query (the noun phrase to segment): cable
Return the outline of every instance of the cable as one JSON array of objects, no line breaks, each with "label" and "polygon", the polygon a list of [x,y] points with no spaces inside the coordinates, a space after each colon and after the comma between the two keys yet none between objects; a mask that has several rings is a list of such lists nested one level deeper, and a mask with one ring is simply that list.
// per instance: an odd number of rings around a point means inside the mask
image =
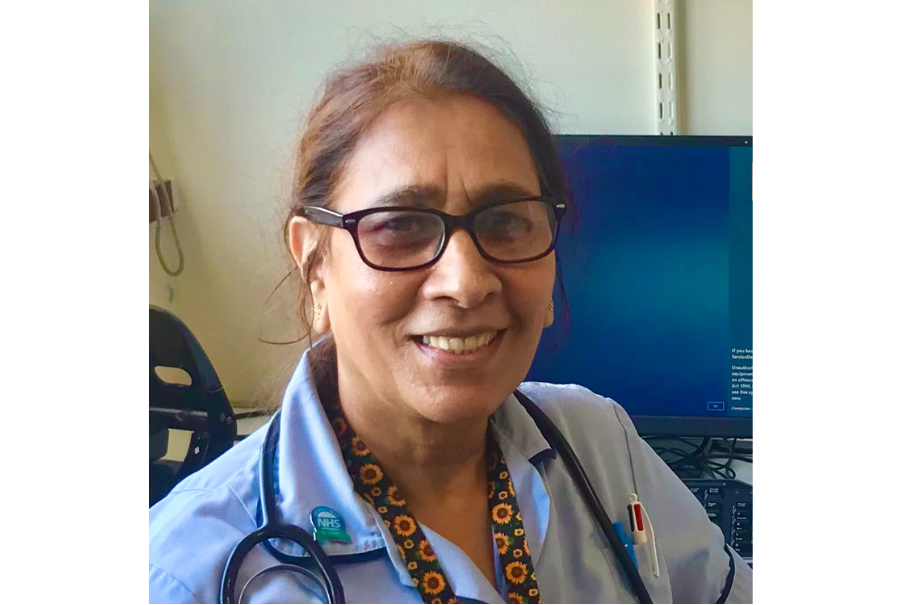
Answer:
[{"label": "cable", "polygon": [[[155,238],[155,245],[157,256],[162,267],[167,274],[173,277],[179,276],[183,272],[184,266],[184,257],[179,240],[174,221],[173,216],[175,209],[164,181],[161,176],[157,168],[152,156],[149,151],[150,164],[157,180],[151,183],[150,192],[155,204],[156,216],[157,216]],[[158,193],[158,184],[162,185],[162,189],[169,212],[168,216],[169,223],[178,253],[178,265],[175,270],[171,270],[168,266],[163,256],[160,242],[161,236],[161,223],[163,219],[160,199]]]},{"label": "cable", "polygon": [[[657,435],[644,438],[677,476],[687,479],[697,479],[706,478],[730,480],[736,478],[736,472],[730,465],[735,460],[753,463],[752,456],[734,453],[738,439],[728,439],[706,438],[698,442],[688,438]],[[656,446],[657,440],[667,440],[671,442],[668,446]],[[692,448],[689,452],[676,445],[684,445]]]},{"label": "cable", "polygon": [[[707,438],[704,438],[701,443],[697,445],[693,451],[689,453],[684,452],[675,448],[661,448],[663,453],[672,453],[681,457],[677,460],[675,460],[668,463],[671,467],[679,466],[697,459],[707,453],[711,444],[711,439]],[[680,438],[678,440],[684,443],[689,443],[685,440]]]}]

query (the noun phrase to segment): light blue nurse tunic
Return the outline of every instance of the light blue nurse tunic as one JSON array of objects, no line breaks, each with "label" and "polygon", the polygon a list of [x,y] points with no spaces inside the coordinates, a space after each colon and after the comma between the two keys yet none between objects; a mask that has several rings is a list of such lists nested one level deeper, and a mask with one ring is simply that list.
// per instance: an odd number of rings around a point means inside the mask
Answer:
[{"label": "light blue nurse tunic", "polygon": [[[640,573],[655,603],[715,603],[728,585],[728,603],[752,603],[752,569],[734,552],[726,554],[723,536],[688,489],[638,435],[624,410],[615,402],[578,386],[523,382],[520,389],[552,419],[576,453],[611,519],[629,527],[627,507],[631,493],[637,494],[647,510],[656,540],[659,577],[655,577],[649,549],[636,546]],[[318,399],[306,351],[283,397],[279,442],[275,462],[277,504],[283,520],[311,531],[311,511],[326,506],[341,515],[352,543],[324,542],[323,547],[336,567],[349,603],[418,603],[422,602],[391,536],[377,512],[354,492],[336,438]],[[507,462],[518,499],[543,601],[547,603],[637,602],[615,558],[564,465],[523,407],[510,395],[492,416],[491,424]],[[213,603],[218,601],[222,574],[229,554],[242,538],[256,529],[260,495],[258,463],[266,427],[262,427],[203,469],[177,485],[167,497],[150,509],[149,603]],[[460,602],[504,603],[505,585],[498,561],[494,586],[456,545],[421,525]],[[298,574],[281,571],[259,577],[246,589],[246,603],[325,603],[327,599],[315,582]],[[257,572],[279,563],[260,545],[247,556],[239,574],[239,589]],[[280,548],[290,554],[306,554],[288,544]],[[730,555],[734,560],[734,573],[730,573]]]}]

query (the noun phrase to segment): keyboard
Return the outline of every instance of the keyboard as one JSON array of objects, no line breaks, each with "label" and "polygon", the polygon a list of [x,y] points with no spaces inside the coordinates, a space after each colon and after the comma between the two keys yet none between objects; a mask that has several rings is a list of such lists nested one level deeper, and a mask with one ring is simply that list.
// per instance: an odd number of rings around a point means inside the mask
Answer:
[{"label": "keyboard", "polygon": [[726,542],[753,567],[752,495],[753,489],[751,485],[740,481],[730,480],[683,479],[684,483],[701,503],[713,523],[720,527]]}]

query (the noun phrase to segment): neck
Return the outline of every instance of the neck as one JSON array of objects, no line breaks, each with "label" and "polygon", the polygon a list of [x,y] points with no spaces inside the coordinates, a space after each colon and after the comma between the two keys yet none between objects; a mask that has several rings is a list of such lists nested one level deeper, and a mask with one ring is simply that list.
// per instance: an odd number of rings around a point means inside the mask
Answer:
[{"label": "neck", "polygon": [[408,408],[371,397],[362,397],[338,376],[337,389],[333,395],[339,397],[346,419],[359,438],[365,443],[412,509],[438,502],[451,503],[466,494],[486,493],[487,480],[486,438],[489,419],[483,418],[451,424],[442,424],[426,419]]}]

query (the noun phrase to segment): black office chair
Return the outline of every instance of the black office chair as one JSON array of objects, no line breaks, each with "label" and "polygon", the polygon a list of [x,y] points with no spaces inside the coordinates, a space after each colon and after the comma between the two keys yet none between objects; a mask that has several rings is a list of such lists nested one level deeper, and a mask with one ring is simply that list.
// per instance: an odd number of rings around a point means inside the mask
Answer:
[{"label": "black office chair", "polygon": [[[163,498],[178,482],[215,459],[234,444],[237,433],[236,420],[227,396],[211,363],[197,340],[185,324],[169,311],[150,305],[149,331],[150,351],[149,399],[150,417],[149,431],[150,451],[149,507]],[[169,429],[191,430],[192,436],[186,457],[181,463],[161,459],[167,451]],[[163,381],[156,371],[158,367],[182,369],[188,376],[191,384],[186,385]]]}]

